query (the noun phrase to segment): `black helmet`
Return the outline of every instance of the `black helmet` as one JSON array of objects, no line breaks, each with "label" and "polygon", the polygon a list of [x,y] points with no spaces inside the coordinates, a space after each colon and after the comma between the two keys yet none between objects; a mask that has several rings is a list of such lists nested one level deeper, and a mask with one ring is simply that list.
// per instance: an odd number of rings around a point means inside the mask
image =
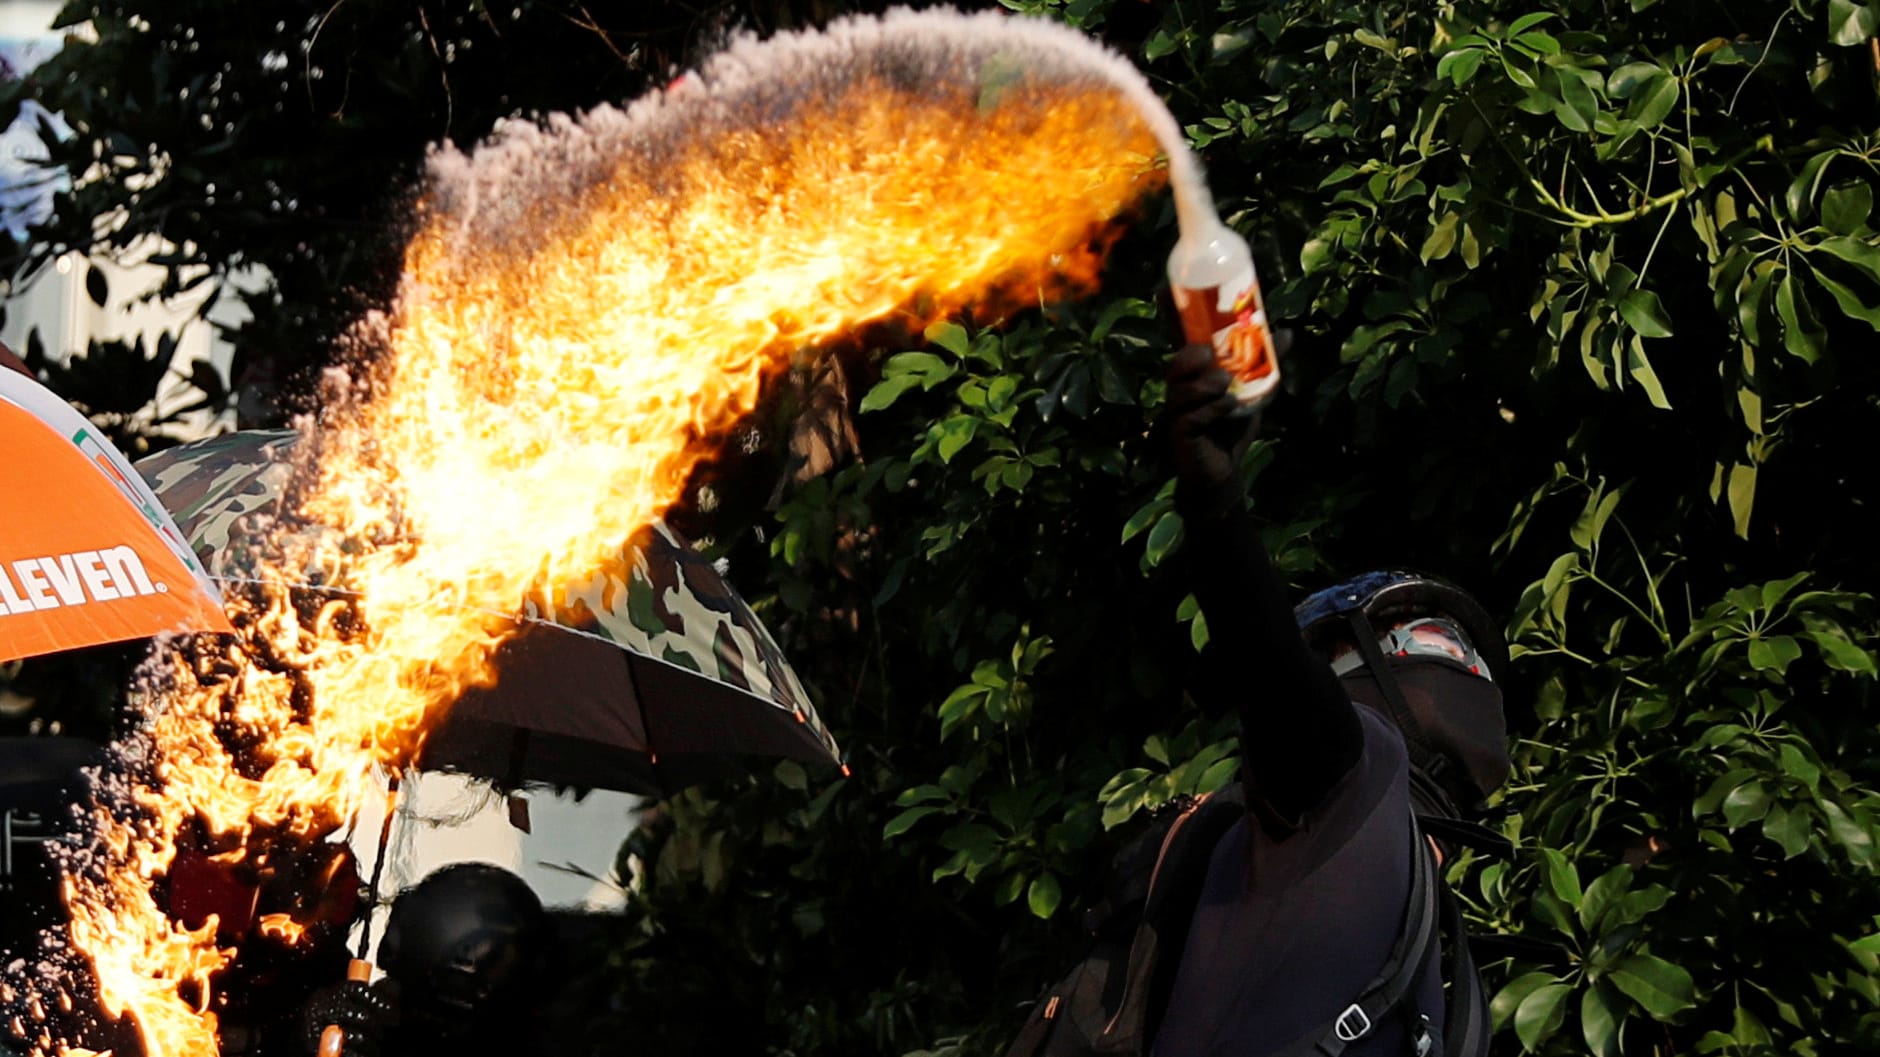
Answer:
[{"label": "black helmet", "polygon": [[433,873],[396,898],[379,951],[380,967],[400,984],[408,1012],[456,1035],[476,1028],[480,1021],[532,1002],[542,977],[550,940],[548,918],[538,898],[519,876],[496,866],[479,863],[457,863]]},{"label": "black helmet", "polygon": [[[1384,712],[1402,730],[1420,779],[1416,783],[1426,813],[1479,813],[1488,795],[1504,782],[1510,768],[1501,696],[1491,679],[1506,672],[1508,655],[1504,638],[1483,607],[1459,587],[1438,578],[1414,572],[1392,570],[1366,573],[1315,593],[1295,607],[1295,618],[1306,642],[1327,657],[1340,643],[1350,643],[1366,656],[1364,666],[1343,677],[1351,696]],[[1375,643],[1394,625],[1430,617],[1445,618],[1460,630],[1487,670],[1447,664],[1447,659],[1382,657]]]}]

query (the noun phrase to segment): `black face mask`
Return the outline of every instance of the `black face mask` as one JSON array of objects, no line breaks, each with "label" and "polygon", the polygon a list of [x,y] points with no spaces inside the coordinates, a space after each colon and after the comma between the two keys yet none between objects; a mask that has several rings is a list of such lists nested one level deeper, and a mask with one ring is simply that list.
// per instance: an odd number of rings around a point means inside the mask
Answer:
[{"label": "black face mask", "polygon": [[1488,795],[1504,782],[1510,770],[1501,692],[1495,684],[1449,659],[1423,656],[1389,656],[1380,678],[1393,680],[1416,730],[1406,729],[1369,666],[1345,674],[1341,681],[1352,700],[1369,705],[1401,728],[1413,762],[1464,815],[1480,814]]}]

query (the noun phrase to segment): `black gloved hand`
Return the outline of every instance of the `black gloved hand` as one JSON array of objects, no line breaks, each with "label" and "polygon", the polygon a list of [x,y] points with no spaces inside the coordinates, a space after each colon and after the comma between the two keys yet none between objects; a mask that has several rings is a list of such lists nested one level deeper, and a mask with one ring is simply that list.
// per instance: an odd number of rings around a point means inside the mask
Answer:
[{"label": "black gloved hand", "polygon": [[375,984],[347,981],[324,988],[314,994],[302,1008],[300,1028],[301,1048],[306,1057],[315,1057],[327,1026],[337,1026],[345,1032],[344,1057],[381,1057],[390,1032],[398,1026],[400,1015],[396,984],[388,979]]},{"label": "black gloved hand", "polygon": [[1207,513],[1220,513],[1238,499],[1237,466],[1242,455],[1258,431],[1259,410],[1244,409],[1228,391],[1231,377],[1215,363],[1211,346],[1193,343],[1180,349],[1171,359],[1168,374],[1167,407],[1172,452],[1182,504]]}]

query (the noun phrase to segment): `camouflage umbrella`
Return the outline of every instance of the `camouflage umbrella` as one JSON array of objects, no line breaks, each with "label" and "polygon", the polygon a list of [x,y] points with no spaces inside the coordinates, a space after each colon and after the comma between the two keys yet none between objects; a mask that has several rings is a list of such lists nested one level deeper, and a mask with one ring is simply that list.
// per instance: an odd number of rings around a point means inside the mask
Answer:
[{"label": "camouflage umbrella", "polygon": [[[656,523],[623,549],[618,560],[579,583],[561,585],[567,606],[549,613],[532,604],[516,617],[520,630],[497,652],[497,683],[465,694],[427,739],[417,767],[474,773],[513,787],[537,783],[661,795],[706,779],[740,772],[741,756],[782,756],[808,761],[839,762],[839,750],[769,632],[711,564],[667,526]],[[294,517],[285,500],[302,434],[289,431],[246,431],[188,444],[142,459],[136,466],[167,506],[213,578],[231,583],[246,575],[262,541],[261,523]]]}]

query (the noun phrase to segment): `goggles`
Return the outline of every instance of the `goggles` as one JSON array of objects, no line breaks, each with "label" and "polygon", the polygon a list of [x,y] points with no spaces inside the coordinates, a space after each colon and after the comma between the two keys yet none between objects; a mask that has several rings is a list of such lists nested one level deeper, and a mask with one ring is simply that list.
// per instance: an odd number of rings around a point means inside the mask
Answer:
[{"label": "goggles", "polygon": [[[1473,673],[1493,682],[1493,678],[1485,663],[1458,624],[1444,617],[1427,617],[1404,622],[1393,626],[1378,635],[1379,648],[1385,655],[1402,657],[1417,656],[1443,657],[1459,663]],[[1354,647],[1347,644],[1340,647],[1331,662],[1332,671],[1340,677],[1364,666],[1363,654]]]}]

